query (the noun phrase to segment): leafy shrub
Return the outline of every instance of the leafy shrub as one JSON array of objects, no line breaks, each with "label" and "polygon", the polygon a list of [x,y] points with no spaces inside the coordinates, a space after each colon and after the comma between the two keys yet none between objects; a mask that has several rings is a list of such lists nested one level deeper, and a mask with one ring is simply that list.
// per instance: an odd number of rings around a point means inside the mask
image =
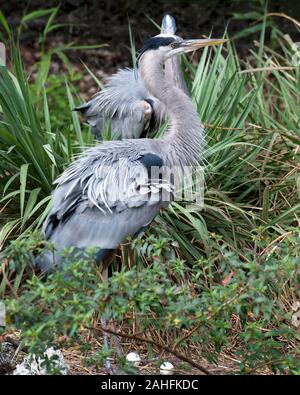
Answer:
[{"label": "leafy shrub", "polygon": [[[22,329],[21,337],[32,352],[41,352],[46,346],[79,343],[84,348],[83,331],[89,329],[96,337],[102,334],[100,324],[94,325],[95,317],[100,315],[120,325],[123,332],[131,334],[134,323],[136,333],[150,334],[155,339],[158,332],[161,339],[167,339],[165,345],[174,350],[187,349],[194,343],[194,358],[206,357],[210,362],[217,362],[220,351],[230,348],[230,353],[237,362],[235,368],[242,373],[260,372],[267,368],[277,372],[299,373],[299,334],[296,326],[291,323],[294,312],[291,305],[293,300],[299,300],[300,294],[299,283],[300,277],[299,254],[298,250],[299,232],[291,230],[289,237],[272,246],[265,246],[265,252],[259,255],[247,251],[243,257],[230,250],[225,242],[222,248],[222,255],[215,250],[209,260],[196,261],[193,265],[182,268],[182,262],[170,258],[173,250],[172,241],[151,238],[138,238],[135,243],[136,265],[131,268],[123,266],[119,272],[114,272],[107,282],[103,282],[92,258],[84,260],[65,257],[64,271],[52,273],[47,280],[34,275],[27,282],[20,296],[8,302],[9,321],[14,328]],[[146,257],[148,266],[137,264]],[[15,251],[22,250],[16,241]]]}]

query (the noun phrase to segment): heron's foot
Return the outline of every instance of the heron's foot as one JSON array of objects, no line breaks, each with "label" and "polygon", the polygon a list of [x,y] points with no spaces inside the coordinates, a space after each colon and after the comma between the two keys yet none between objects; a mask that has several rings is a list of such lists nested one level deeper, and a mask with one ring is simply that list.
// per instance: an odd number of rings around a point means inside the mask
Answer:
[{"label": "heron's foot", "polygon": [[[108,336],[108,337],[111,348],[115,348],[117,354],[119,358],[124,358],[125,356],[123,352],[122,347],[117,336],[111,335]],[[107,357],[105,363],[105,367],[108,372],[112,375],[121,374],[121,372],[118,367],[114,367],[111,361],[113,360],[109,357]]]},{"label": "heron's foot", "polygon": [[[125,353],[124,355],[122,347],[117,336],[113,335],[111,335],[109,336],[109,340],[112,350],[113,348],[115,352],[116,350],[117,355],[120,359],[124,359],[125,357]],[[113,375],[118,374],[122,374],[122,373],[118,366],[114,367],[113,366],[111,362],[111,359],[108,357],[106,360],[105,368]]]}]

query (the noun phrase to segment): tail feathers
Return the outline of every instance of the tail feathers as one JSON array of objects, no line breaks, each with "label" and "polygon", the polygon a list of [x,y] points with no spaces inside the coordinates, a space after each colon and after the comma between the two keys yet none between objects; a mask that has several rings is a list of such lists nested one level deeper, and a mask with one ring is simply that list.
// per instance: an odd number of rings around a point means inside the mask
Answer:
[{"label": "tail feathers", "polygon": [[102,136],[104,124],[104,121],[102,117],[100,112],[96,111],[91,108],[91,106],[90,102],[86,103],[85,103],[80,106],[73,109],[73,111],[77,111],[81,113],[82,115],[86,117],[86,122],[90,125],[92,126],[91,131],[94,136],[100,141],[103,141],[103,136]]}]

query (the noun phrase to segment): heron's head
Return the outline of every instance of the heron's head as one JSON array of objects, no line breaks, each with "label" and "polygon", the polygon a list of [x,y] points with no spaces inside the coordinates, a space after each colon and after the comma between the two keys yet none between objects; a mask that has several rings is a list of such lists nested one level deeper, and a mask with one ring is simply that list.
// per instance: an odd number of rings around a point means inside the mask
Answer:
[{"label": "heron's head", "polygon": [[225,39],[199,39],[185,40],[180,37],[175,35],[165,34],[160,34],[151,38],[146,41],[141,49],[138,54],[138,62],[140,63],[145,56],[158,59],[162,62],[166,61],[169,58],[197,50],[204,47],[215,45],[219,45],[225,42]]}]

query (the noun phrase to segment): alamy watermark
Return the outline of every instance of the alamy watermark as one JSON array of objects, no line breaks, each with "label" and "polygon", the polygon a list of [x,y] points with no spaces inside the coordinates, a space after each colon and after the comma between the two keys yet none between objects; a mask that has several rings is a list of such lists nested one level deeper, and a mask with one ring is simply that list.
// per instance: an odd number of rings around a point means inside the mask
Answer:
[{"label": "alamy watermark", "polygon": [[0,302],[0,327],[2,326],[3,328],[6,324],[6,311],[5,306],[3,302]]},{"label": "alamy watermark", "polygon": [[120,209],[123,205],[127,206],[138,207],[144,202],[150,205],[164,201],[167,205],[171,201],[195,203],[199,209],[203,208],[204,185],[204,168],[200,166],[152,166],[149,168],[142,166],[138,163],[132,166],[126,166],[120,161],[112,171],[111,167],[101,166],[92,181],[88,182],[84,189],[90,201],[96,205],[100,201],[104,203],[108,208],[120,204]]},{"label": "alamy watermark", "polygon": [[292,45],[292,49],[294,53],[292,57],[292,65],[296,67],[299,66],[300,66],[300,42],[294,42]]},{"label": "alamy watermark", "polygon": [[6,64],[6,49],[4,43],[0,42],[0,66],[5,66]]}]

